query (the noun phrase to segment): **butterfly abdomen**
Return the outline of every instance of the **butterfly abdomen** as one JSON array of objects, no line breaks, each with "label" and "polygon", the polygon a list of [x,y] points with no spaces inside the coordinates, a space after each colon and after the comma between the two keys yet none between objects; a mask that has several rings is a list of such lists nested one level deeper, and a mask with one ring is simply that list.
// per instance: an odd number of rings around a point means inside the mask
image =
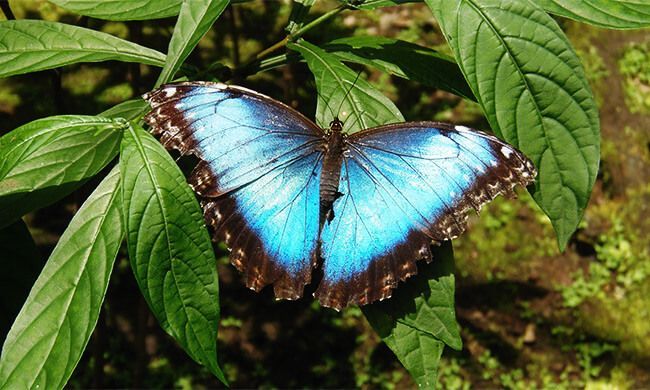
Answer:
[{"label": "butterfly abdomen", "polygon": [[338,189],[340,177],[341,167],[343,159],[344,137],[340,129],[332,129],[329,136],[323,161],[320,184],[320,217],[319,219],[321,227],[327,221],[331,221],[334,217],[332,207],[334,202],[339,195]]}]

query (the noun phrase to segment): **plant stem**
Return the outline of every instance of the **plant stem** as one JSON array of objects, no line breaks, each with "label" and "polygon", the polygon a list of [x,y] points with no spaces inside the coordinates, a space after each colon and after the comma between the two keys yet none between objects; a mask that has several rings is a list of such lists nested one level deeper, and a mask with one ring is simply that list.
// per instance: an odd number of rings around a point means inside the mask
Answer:
[{"label": "plant stem", "polygon": [[[286,36],[286,37],[260,52],[236,70],[236,74],[243,74],[256,63],[259,64],[267,57],[276,51],[286,46],[287,42],[294,41],[301,37],[310,30],[336,15],[346,9],[350,8],[347,4],[342,4],[331,10],[303,26],[292,34]],[[258,66],[256,70],[259,70],[262,66]]]},{"label": "plant stem", "polygon": [[278,55],[264,59],[258,62],[258,66],[254,68],[256,73],[264,71],[278,67],[294,61],[297,59],[299,59],[298,56],[293,53],[285,53]]},{"label": "plant stem", "polygon": [[346,4],[342,4],[337,7],[331,10],[317,18],[311,22],[305,25],[293,33],[290,37],[291,40],[295,40],[303,35],[314,27],[320,24],[336,15],[346,9],[351,8]]},{"label": "plant stem", "polygon": [[245,68],[254,62],[260,61],[262,59],[266,57],[277,50],[285,46],[289,40],[289,36],[286,36],[285,38],[269,47],[265,49],[253,57],[254,58],[250,60],[241,68]]}]

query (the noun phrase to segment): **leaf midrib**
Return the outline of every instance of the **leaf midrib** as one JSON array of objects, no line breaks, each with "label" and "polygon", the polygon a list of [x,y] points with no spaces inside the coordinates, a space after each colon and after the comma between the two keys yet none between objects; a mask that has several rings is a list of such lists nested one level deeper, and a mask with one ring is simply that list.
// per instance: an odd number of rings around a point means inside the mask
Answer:
[{"label": "leaf midrib", "polygon": [[[174,258],[171,248],[172,248],[172,244],[170,240],[170,234],[168,226],[168,219],[166,210],[163,206],[161,188],[151,166],[144,149],[144,145],[134,129],[130,126],[129,130],[137,142],[135,142],[136,147],[141,156],[144,161],[144,165],[151,181],[155,188],[156,200],[160,208],[164,226],[165,234],[165,238],[167,242],[167,247],[169,255],[169,272],[173,275],[174,285],[179,294],[180,301],[182,305],[184,313],[188,313],[188,307],[186,304],[185,300],[180,293],[181,291],[178,285],[178,279],[174,272],[174,268],[172,265]],[[188,321],[189,326],[194,334],[197,334],[191,321]],[[170,331],[176,333],[169,320],[165,319],[168,323]],[[199,342],[202,350],[205,350],[203,345]],[[206,364],[209,364],[210,359],[207,359]],[[165,318],[167,315],[165,311]]]},{"label": "leaf midrib", "polygon": [[[179,59],[190,54],[199,42],[197,41],[188,53],[184,54],[195,35],[199,27],[204,23],[206,15],[210,9],[210,5],[199,8],[201,13],[197,22],[194,15],[191,11],[191,7],[188,6],[188,14],[194,24],[193,26],[188,26],[191,30],[188,39],[184,39],[177,43],[173,37],[185,38],[186,32],[181,33],[182,37],[174,32],[170,40],[167,54],[160,74],[156,82],[156,86],[169,81],[177,72],[180,66]],[[184,0],[179,11],[178,21],[180,21],[183,14],[185,1]],[[179,30],[186,26],[185,22],[178,26]],[[202,36],[206,34],[209,28],[201,34]],[[220,13],[227,7],[227,3]],[[171,46],[176,43],[179,46]],[[170,52],[174,55],[170,56]]]},{"label": "leaf midrib", "polygon": [[[30,188],[18,188],[17,190],[9,192],[0,192],[0,196],[28,191],[36,188],[54,186],[55,186],[67,181],[64,180],[58,183],[48,183],[48,181],[58,176],[69,167],[73,164],[83,159],[92,152],[94,153],[96,149],[88,148],[78,156],[76,160],[72,162],[69,161],[47,165],[48,166],[59,165],[59,167],[56,171],[50,170],[47,176],[44,180]],[[18,177],[25,174],[30,174],[30,172],[20,172],[12,176],[12,172],[16,165],[13,165],[0,180],[0,182]],[[39,150],[39,147],[26,155],[20,155],[19,163],[29,162],[35,152]],[[104,137],[99,140],[98,144],[102,144],[113,135],[110,131],[106,131]],[[83,176],[86,175],[90,166],[87,166],[84,172]],[[64,149],[59,149],[54,151],[48,151],[48,153],[53,153]],[[24,141],[34,140],[34,137],[30,137]],[[84,127],[81,124],[74,127]],[[37,156],[38,159],[46,154]],[[62,129],[60,128],[51,130],[53,131]],[[40,133],[35,136],[42,135],[45,133]],[[25,142],[21,142],[20,146],[26,143]],[[13,148],[10,152],[16,149],[14,148]],[[80,146],[78,144],[74,146]]]},{"label": "leaf midrib", "polygon": [[[535,114],[537,117],[544,136],[545,144],[544,150],[540,154],[540,160],[547,150],[551,149],[551,154],[555,167],[559,167],[559,165],[555,150],[552,143],[549,138],[547,130],[543,120],[545,118],[541,115],[541,111],[537,101],[533,97],[532,90],[524,74],[511,49],[501,35],[496,29],[492,20],[488,17],[487,13],[481,12],[481,9],[475,4],[473,0],[463,0],[467,3],[474,9],[477,14],[481,15],[486,24],[497,38],[506,52],[512,60],[511,61],[527,91],[531,96],[531,100],[535,108]],[[566,185],[566,180],[561,170],[557,169],[555,171],[559,174],[564,188],[571,188]],[[457,13],[457,36],[459,36],[458,26],[460,26],[460,13]],[[578,106],[582,111],[582,108],[579,104]],[[575,196],[575,191],[572,191]],[[561,193],[559,196],[562,197]]]},{"label": "leaf midrib", "polygon": [[[326,67],[329,72],[335,76],[334,78],[340,86],[344,89],[345,85],[344,86],[343,81],[329,64],[325,61],[321,59],[319,55],[318,55],[313,51],[309,48],[303,45],[299,45],[304,49],[310,52],[312,56],[320,61]],[[359,119],[360,123],[363,124],[363,128],[368,128],[365,118],[361,114],[358,107],[356,105],[354,100],[349,97],[344,98],[350,103],[355,112],[355,114]]]},{"label": "leaf midrib", "polygon": [[[632,11],[637,14],[637,18],[631,19],[626,19],[620,16],[613,13],[608,12],[608,9],[602,9],[597,7],[593,2],[587,0],[582,3],[591,8],[597,12],[600,12],[606,16],[606,18],[610,18],[616,21],[623,22],[629,22],[637,24],[644,24],[643,20],[639,20],[638,15],[640,12],[634,8],[630,8],[627,3],[620,0],[618,4],[627,9]],[[550,0],[556,5],[568,13],[576,17],[583,18],[585,17],[578,13],[574,12],[563,5],[554,0]]]},{"label": "leaf midrib", "polygon": [[[29,132],[25,138],[22,138],[9,149],[6,154],[12,153],[16,149],[20,147],[24,144],[38,138],[46,136],[53,132],[64,129],[75,129],[79,127],[95,127],[97,131],[102,131],[108,128],[117,128],[119,127],[116,121],[109,118],[99,119],[99,117],[92,117],[92,119],[88,117],[72,115],[65,115],[41,119],[30,123],[16,129],[17,130],[25,126],[30,126],[40,125],[44,123],[47,129],[39,130],[39,127],[34,128],[30,128],[25,132]],[[13,133],[9,132],[1,138],[8,137]],[[56,123],[50,126],[46,124],[51,121]],[[30,155],[35,151],[25,151]],[[20,156],[21,160],[25,154],[21,154]]]},{"label": "leaf midrib", "polygon": [[[150,56],[152,52],[160,53],[160,56],[166,57],[166,55],[155,50],[114,36],[103,32],[73,26],[73,32],[88,34],[94,38],[101,40],[106,37],[109,40],[116,40],[125,45],[129,50],[120,51],[120,47],[115,47],[114,50],[100,49],[89,47],[93,52],[101,54],[121,54],[123,53],[141,58],[147,58],[159,63],[162,59]],[[3,52],[9,54],[17,54],[32,53],[48,51],[60,51],[64,50],[73,51],[91,51],[81,46],[74,48],[69,46],[61,47],[55,45],[40,49],[35,49],[27,48],[20,50],[11,48]],[[80,44],[80,39],[63,28],[58,29],[51,25],[49,21],[44,23],[28,23],[29,26],[37,26],[47,31],[63,35],[70,40]],[[13,23],[11,26],[7,26],[3,37],[12,33],[21,34],[33,41],[41,42],[40,37],[24,31],[23,27],[17,23]],[[134,49],[134,45],[144,51],[146,54],[139,55]],[[111,44],[104,41],[103,43],[109,45]]]}]

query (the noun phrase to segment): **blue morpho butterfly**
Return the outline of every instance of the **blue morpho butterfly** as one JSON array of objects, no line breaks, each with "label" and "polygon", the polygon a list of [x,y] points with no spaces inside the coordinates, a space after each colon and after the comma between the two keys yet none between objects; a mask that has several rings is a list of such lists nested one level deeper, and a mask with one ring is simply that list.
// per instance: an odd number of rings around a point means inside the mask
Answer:
[{"label": "blue morpho butterfly", "polygon": [[153,110],[144,118],[164,145],[198,157],[200,161],[189,178],[189,183],[201,198],[206,220],[214,230],[214,238],[225,242],[231,251],[230,260],[244,274],[247,286],[257,291],[272,283],[276,298],[296,299],[302,296],[305,286],[311,282],[312,272],[320,267],[322,277],[314,295],[322,305],[339,309],[352,303],[365,304],[389,297],[398,282],[416,273],[416,259],[431,260],[430,244],[456,237],[465,230],[468,209],[477,209],[499,194],[513,195],[513,186],[532,183],[537,172],[531,162],[520,152],[495,137],[460,126],[434,122],[408,122],[380,126],[349,135],[344,132],[341,121],[334,119],[329,130],[324,130],[292,108],[259,93],[240,87],[208,82],[187,82],[167,85],[145,95]]}]

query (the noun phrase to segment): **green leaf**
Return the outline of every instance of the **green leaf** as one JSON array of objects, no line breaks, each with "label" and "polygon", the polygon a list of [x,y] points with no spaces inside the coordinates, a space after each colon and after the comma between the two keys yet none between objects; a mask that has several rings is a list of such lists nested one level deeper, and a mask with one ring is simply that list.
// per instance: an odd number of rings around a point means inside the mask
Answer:
[{"label": "green leaf", "polygon": [[434,248],[433,261],[428,264],[419,264],[419,274],[400,285],[390,299],[361,307],[372,327],[395,354],[420,387],[427,388],[435,387],[439,362],[445,344],[459,351],[463,347],[454,311],[454,278],[453,274],[454,262],[451,242],[447,242],[438,248]]},{"label": "green leaf", "polygon": [[366,10],[370,10],[378,8],[383,7],[395,6],[403,4],[416,2],[420,2],[422,0],[366,0],[362,2],[358,5],[355,5],[355,0],[348,0],[348,3],[352,4],[356,8]]},{"label": "green leaf", "polygon": [[36,20],[12,20],[0,22],[0,77],[4,77],[54,68],[81,62],[96,62],[114,60],[129,62],[137,62],[157,66],[163,66],[165,62],[165,55],[159,52],[113,36],[108,34],[88,29],[60,23]]},{"label": "green leaf", "polygon": [[170,41],[165,65],[156,83],[156,87],[172,80],[176,72],[201,39],[220,15],[229,3],[229,0],[184,0],[180,12],[172,37]]},{"label": "green leaf", "polygon": [[125,125],[123,121],[91,116],[66,115],[44,118],[31,122],[12,131],[0,138],[0,207],[0,226],[4,226],[30,211],[50,204],[60,199],[81,185],[86,179],[95,175],[117,155],[122,132]]},{"label": "green leaf", "polygon": [[26,389],[30,388],[51,389],[63,388],[78,363],[97,322],[114,262],[124,235],[120,212],[119,170],[115,167],[84,203],[72,220],[55,248],[37,280],[7,337],[0,360],[0,388],[13,389]]},{"label": "green leaf", "polygon": [[338,39],[327,44],[324,49],[338,56],[341,60],[375,67],[385,72],[410,80],[418,81],[428,86],[442,89],[472,100],[476,100],[459,67],[453,59],[434,50],[404,41],[390,38],[369,36],[356,36],[347,38]]},{"label": "green leaf", "polygon": [[13,321],[26,299],[32,286],[37,278],[43,265],[43,260],[25,223],[19,219],[11,225],[0,229],[0,265],[3,269],[0,273],[0,286],[2,286],[2,293],[0,297],[0,334],[0,343],[3,343]]},{"label": "green leaf", "polygon": [[538,0],[537,4],[549,12],[558,15],[582,22],[606,28],[619,29],[635,29],[639,28],[650,27],[650,2],[643,0],[583,0],[579,1],[571,0]]},{"label": "green leaf", "polygon": [[145,20],[156,19],[174,16],[178,14],[181,6],[182,0],[49,0],[53,3],[69,11],[79,14],[96,18],[115,21],[138,20]]},{"label": "green leaf", "polygon": [[344,124],[345,131],[349,134],[365,129],[384,124],[402,122],[404,119],[397,107],[387,98],[340,61],[337,57],[310,43],[302,40],[297,43],[291,43],[287,45],[289,49],[298,51],[306,61],[315,78],[318,92],[318,100],[316,114],[316,123],[323,128],[329,128],[329,124],[337,115]]},{"label": "green leaf", "polygon": [[149,106],[145,100],[139,98],[126,101],[116,105],[105,111],[100,114],[100,116],[111,118],[123,118],[127,120],[134,120],[143,115],[149,110]]},{"label": "green leaf", "polygon": [[589,199],[599,166],[600,130],[597,108],[582,67],[566,37],[553,19],[533,3],[528,1],[490,0],[464,0],[453,2],[438,0],[426,0],[438,20],[462,70],[496,134],[519,148],[532,160],[539,172],[532,193],[535,200],[549,217],[556,231],[559,246],[562,251],[579,222]]},{"label": "green leaf", "polygon": [[121,162],[124,214],[129,254],[133,271],[144,297],[164,330],[177,340],[194,360],[208,367],[212,373],[225,383],[225,378],[217,363],[216,339],[219,314],[218,282],[216,270],[216,261],[210,239],[204,224],[202,211],[193,193],[180,170],[166,151],[154,137],[138,126],[127,131],[122,142]]}]

